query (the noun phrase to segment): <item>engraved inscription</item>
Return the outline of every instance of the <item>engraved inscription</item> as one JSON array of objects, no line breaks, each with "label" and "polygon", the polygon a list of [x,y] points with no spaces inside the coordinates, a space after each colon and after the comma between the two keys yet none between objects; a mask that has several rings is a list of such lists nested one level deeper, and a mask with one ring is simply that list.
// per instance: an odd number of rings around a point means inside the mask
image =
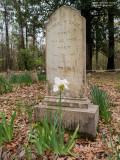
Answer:
[{"label": "engraved inscription", "polygon": [[[63,93],[63,96],[80,97],[80,96],[84,97],[85,95],[85,49],[85,28],[84,30],[85,25],[85,21],[83,17],[81,17],[77,11],[68,7],[63,6],[54,13],[53,14],[50,19],[49,23],[47,25],[47,34],[46,40],[47,44],[46,44],[47,74],[48,88],[50,88],[49,85],[50,84],[54,85],[54,79],[56,76],[61,78],[62,79],[66,78],[70,83],[69,88],[69,93],[68,95]],[[52,90],[49,92],[49,96],[52,95],[56,94]]]}]

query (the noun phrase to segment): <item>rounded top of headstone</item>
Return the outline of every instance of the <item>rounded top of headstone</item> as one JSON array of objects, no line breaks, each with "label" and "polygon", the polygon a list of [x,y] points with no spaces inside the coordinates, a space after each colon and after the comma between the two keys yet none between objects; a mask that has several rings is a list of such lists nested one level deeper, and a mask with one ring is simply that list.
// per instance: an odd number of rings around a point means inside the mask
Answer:
[{"label": "rounded top of headstone", "polygon": [[48,25],[50,21],[54,20],[54,16],[58,14],[57,13],[61,12],[62,10],[62,13],[64,9],[65,11],[68,10],[71,12],[72,12],[79,16],[79,18],[86,20],[85,19],[83,16],[81,16],[80,12],[76,9],[70,6],[62,5],[64,6],[62,6],[59,8],[55,10],[56,11],[51,14],[53,15],[51,15],[49,20],[46,25]]}]

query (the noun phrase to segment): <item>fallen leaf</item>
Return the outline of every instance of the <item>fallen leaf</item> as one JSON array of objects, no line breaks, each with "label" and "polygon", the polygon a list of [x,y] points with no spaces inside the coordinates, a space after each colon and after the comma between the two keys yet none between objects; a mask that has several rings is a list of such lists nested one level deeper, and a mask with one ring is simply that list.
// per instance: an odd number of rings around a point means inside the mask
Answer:
[{"label": "fallen leaf", "polygon": [[6,147],[7,150],[13,149],[12,150],[16,148],[17,144],[14,143],[14,144],[9,145],[9,143]]}]

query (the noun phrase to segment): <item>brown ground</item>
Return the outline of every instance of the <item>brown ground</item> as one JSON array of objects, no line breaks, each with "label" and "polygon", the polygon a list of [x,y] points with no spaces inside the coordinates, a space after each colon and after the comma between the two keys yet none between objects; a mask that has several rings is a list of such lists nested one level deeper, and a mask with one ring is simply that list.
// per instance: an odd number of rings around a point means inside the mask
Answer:
[{"label": "brown ground", "polygon": [[[119,147],[118,144],[118,135],[120,132],[120,78],[120,73],[93,73],[87,77],[87,82],[89,82],[89,85],[87,87],[87,96],[89,96],[89,87],[90,85],[94,85],[96,84],[102,88],[107,91],[108,94],[112,97],[113,101],[113,103],[111,107],[112,115],[109,121],[109,125],[105,125],[103,120],[100,119],[96,138],[94,141],[88,138],[82,138],[76,139],[76,143],[72,151],[78,158],[70,157],[72,156],[57,157],[57,160],[65,160],[63,159],[70,160],[76,159],[81,160],[90,160],[97,159],[95,160],[104,159],[102,160],[108,159],[109,155],[104,142],[100,128],[101,127],[105,136],[107,143],[110,148],[109,128],[111,131],[112,136],[116,143],[117,147]],[[19,157],[23,154],[22,148],[23,144],[29,145],[27,143],[27,139],[29,132],[30,128],[30,124],[28,116],[26,117],[25,115],[24,108],[24,103],[27,102],[32,108],[33,104],[37,104],[41,103],[42,94],[44,96],[46,92],[45,85],[45,83],[41,82],[38,84],[34,84],[30,86],[23,86],[21,89],[19,86],[15,86],[12,93],[11,93],[0,95],[0,111],[4,112],[8,122],[11,118],[12,113],[13,115],[15,108],[17,111],[15,121],[15,134],[13,140],[8,143],[3,143],[3,148],[2,146],[3,151],[2,154],[4,154],[4,160],[6,155],[8,160],[13,159],[15,159],[15,157]],[[55,159],[55,157],[54,153],[46,152],[46,157],[51,160]],[[66,134],[65,136],[65,141],[66,139]],[[25,120],[25,116],[26,118],[26,122]],[[1,122],[1,117],[0,120]]]}]

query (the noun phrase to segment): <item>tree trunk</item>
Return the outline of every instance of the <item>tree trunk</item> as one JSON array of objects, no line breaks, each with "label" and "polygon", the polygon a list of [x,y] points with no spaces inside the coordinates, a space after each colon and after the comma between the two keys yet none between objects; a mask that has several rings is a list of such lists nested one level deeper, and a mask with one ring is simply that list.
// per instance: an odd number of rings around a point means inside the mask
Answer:
[{"label": "tree trunk", "polygon": [[99,35],[98,30],[98,23],[96,26],[96,70],[98,70],[98,53],[99,49],[98,44],[98,33]]},{"label": "tree trunk", "polygon": [[87,12],[86,17],[85,15],[86,21],[86,69],[88,70],[92,70],[92,45],[91,30],[91,23],[90,12]]},{"label": "tree trunk", "polygon": [[11,67],[10,62],[10,57],[9,44],[9,37],[8,24],[8,17],[7,6],[5,6],[4,9],[4,13],[5,23],[6,37],[6,69],[9,67]]},{"label": "tree trunk", "polygon": [[[25,34],[26,42],[26,47],[28,47],[28,22],[26,20],[25,30],[26,28],[26,36]],[[29,6],[25,5],[25,12],[28,13],[29,11],[28,7]]]},{"label": "tree trunk", "polygon": [[26,23],[26,45],[28,48],[28,28]]},{"label": "tree trunk", "polygon": [[22,28],[20,28],[21,34],[21,48],[24,49],[25,49],[24,38],[23,29],[22,22],[20,27]]},{"label": "tree trunk", "polygon": [[85,8],[81,10],[81,15],[85,17],[86,21],[86,69],[88,70],[92,70],[92,43],[91,30],[91,26],[92,28],[91,23],[91,16],[90,9],[89,9],[91,4],[89,4],[89,8],[85,3],[87,3],[87,1],[86,0],[82,0],[81,3],[83,7],[81,8]]},{"label": "tree trunk", "polygon": [[115,69],[114,58],[114,17],[112,8],[111,7],[108,11],[108,19],[109,33],[109,51],[108,60],[107,69]]},{"label": "tree trunk", "polygon": [[1,62],[2,64],[1,71],[5,71],[6,69],[5,61],[4,61],[6,58],[4,52],[5,54],[5,49],[4,44],[1,44],[1,53],[3,61]]},{"label": "tree trunk", "polygon": [[[24,38],[23,27],[23,21],[21,13],[21,8],[20,7],[21,1],[19,0],[19,9],[18,7],[19,13],[19,22],[20,36],[20,49],[23,49],[24,51],[24,55],[23,53],[24,59],[24,65],[25,69],[29,70],[28,69],[27,62],[25,48]],[[18,69],[21,69],[21,66],[19,66],[20,68]]]},{"label": "tree trunk", "polygon": [[98,70],[98,51],[96,49],[96,70]]},{"label": "tree trunk", "polygon": [[35,27],[33,23],[33,45],[35,48],[35,42],[36,38],[35,33]]}]

